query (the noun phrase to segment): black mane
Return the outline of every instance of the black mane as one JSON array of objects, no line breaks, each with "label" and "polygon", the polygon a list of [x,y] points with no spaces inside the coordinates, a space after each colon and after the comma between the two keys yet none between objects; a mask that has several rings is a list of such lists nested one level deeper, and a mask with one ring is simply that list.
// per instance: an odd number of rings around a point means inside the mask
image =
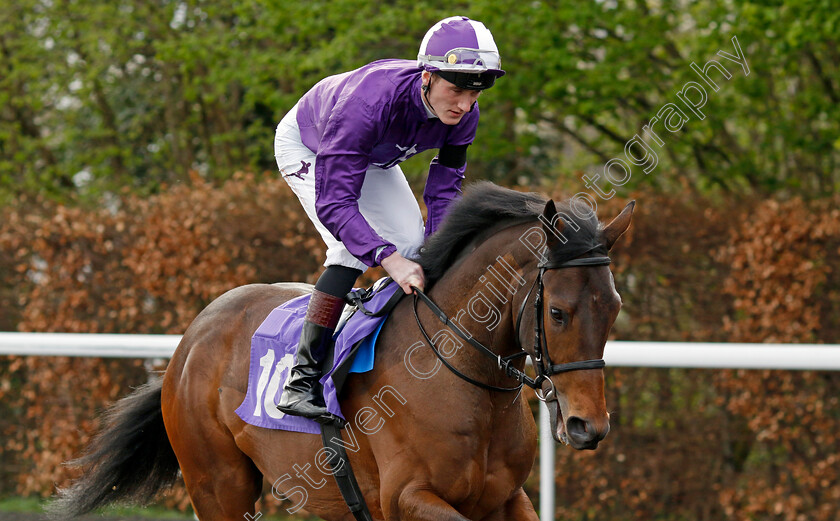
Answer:
[{"label": "black mane", "polygon": [[[428,287],[437,281],[454,262],[467,244],[485,234],[505,226],[528,221],[536,221],[542,213],[548,200],[540,194],[518,192],[484,181],[468,185],[463,196],[453,204],[440,228],[426,241],[418,261],[425,271]],[[571,259],[601,245],[600,226],[595,215],[582,203],[576,203],[577,213],[587,216],[581,219],[572,209],[573,201],[565,201],[556,205],[567,224],[564,235],[569,241],[565,244],[559,244],[548,254],[552,260]],[[607,254],[604,249],[600,254]]]}]

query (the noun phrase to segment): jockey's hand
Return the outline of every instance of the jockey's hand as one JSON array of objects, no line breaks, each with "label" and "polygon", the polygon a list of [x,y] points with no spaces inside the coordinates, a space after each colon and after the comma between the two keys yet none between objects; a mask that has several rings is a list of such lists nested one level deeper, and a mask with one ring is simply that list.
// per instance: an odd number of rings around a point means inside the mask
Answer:
[{"label": "jockey's hand", "polygon": [[394,253],[383,259],[380,263],[392,279],[397,282],[406,294],[413,294],[412,285],[423,291],[425,282],[424,273],[422,267],[415,262],[405,258],[399,252]]}]

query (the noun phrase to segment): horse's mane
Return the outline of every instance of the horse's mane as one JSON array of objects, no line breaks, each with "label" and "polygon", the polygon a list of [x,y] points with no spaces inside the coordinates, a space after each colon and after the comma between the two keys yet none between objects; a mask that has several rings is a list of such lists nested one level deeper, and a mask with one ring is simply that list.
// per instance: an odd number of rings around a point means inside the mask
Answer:
[{"label": "horse's mane", "polygon": [[[536,221],[544,210],[548,198],[539,194],[518,192],[484,181],[467,186],[462,197],[453,203],[439,229],[425,242],[418,261],[425,271],[428,287],[438,280],[455,261],[466,246],[472,241],[485,238],[501,228],[521,222]],[[549,254],[549,259],[556,260],[573,258],[601,245],[600,226],[595,214],[584,204],[567,200],[557,204],[557,211],[563,214],[563,221],[573,221],[575,226],[567,226],[564,235],[569,241],[565,244],[558,244]],[[573,203],[577,212],[572,211]],[[580,228],[576,232],[571,228]],[[581,218],[578,213],[587,217]],[[605,250],[599,253],[606,254]]]}]

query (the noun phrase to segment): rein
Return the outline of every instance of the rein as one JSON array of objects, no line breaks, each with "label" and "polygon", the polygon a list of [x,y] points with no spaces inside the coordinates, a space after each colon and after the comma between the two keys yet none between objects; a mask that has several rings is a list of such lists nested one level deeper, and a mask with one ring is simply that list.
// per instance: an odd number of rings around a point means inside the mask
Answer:
[{"label": "rein", "polygon": [[[561,364],[552,364],[545,341],[543,296],[544,290],[543,277],[547,270],[577,267],[592,267],[609,265],[611,261],[606,255],[597,257],[577,258],[560,262],[549,262],[545,256],[538,265],[538,275],[522,302],[517,316],[515,333],[516,344],[520,351],[512,355],[502,357],[476,340],[448,317],[424,292],[414,286],[414,315],[421,333],[439,360],[452,372],[469,383],[487,390],[504,392],[520,390],[523,384],[541,392],[544,381],[551,382],[550,376],[572,371],[605,368],[605,360],[599,359],[577,361]],[[505,375],[518,381],[519,385],[512,387],[495,386],[478,381],[460,372],[446,360],[437,348],[421,323],[417,309],[418,301],[422,301],[438,318],[442,323],[479,352],[496,361],[498,367]],[[521,347],[520,336],[522,317],[529,298],[535,287],[538,287],[534,302],[535,322],[534,353],[530,355],[537,373],[536,378],[531,378],[523,371],[513,366],[512,361],[530,354]],[[551,389],[541,395],[537,392],[538,398],[544,401],[552,399],[556,392],[552,382]],[[590,253],[595,247],[582,254]]]}]

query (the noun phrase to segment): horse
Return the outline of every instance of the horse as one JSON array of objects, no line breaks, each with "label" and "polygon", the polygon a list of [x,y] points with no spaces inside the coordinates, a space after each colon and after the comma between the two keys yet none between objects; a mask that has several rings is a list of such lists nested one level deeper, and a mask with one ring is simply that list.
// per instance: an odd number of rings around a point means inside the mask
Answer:
[{"label": "horse", "polygon": [[[378,520],[490,521],[503,520],[539,521],[523,486],[535,460],[537,446],[535,422],[521,385],[529,384],[550,409],[553,438],[578,450],[595,449],[610,430],[604,392],[603,349],[621,304],[609,266],[608,251],[630,224],[634,201],[604,227],[585,203],[557,203],[538,194],[518,192],[484,182],[471,185],[452,207],[440,229],[423,245],[419,261],[426,273],[428,305],[406,296],[395,306],[380,332],[372,371],[348,376],[339,401],[347,423],[341,439],[372,518]],[[119,500],[149,501],[181,474],[197,518],[206,521],[252,520],[265,482],[272,483],[272,495],[292,512],[302,509],[327,521],[353,519],[338,490],[319,435],[251,427],[233,413],[246,395],[251,335],[272,309],[313,289],[300,283],[250,284],[230,290],[209,304],[186,330],[161,379],[154,379],[111,406],[102,428],[76,463],[86,470],[52,505],[53,514],[66,519]],[[534,361],[533,373],[525,371],[526,355]]]}]

